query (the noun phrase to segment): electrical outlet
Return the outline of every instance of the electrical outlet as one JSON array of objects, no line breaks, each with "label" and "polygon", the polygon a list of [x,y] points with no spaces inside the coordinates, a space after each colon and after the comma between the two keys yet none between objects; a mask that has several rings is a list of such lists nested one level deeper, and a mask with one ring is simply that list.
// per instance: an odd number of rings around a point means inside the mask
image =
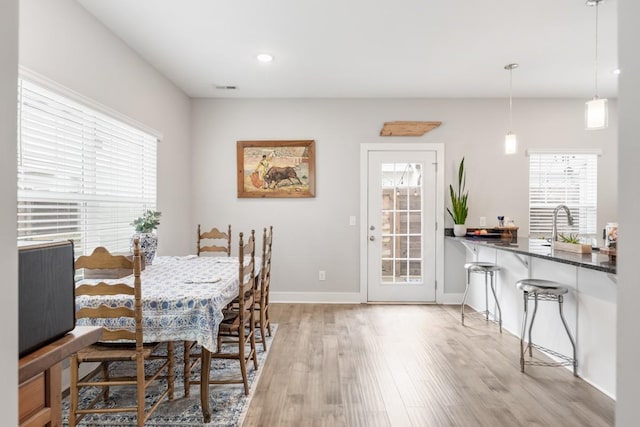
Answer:
[{"label": "electrical outlet", "polygon": [[322,281],[326,280],[326,272],[324,270],[320,270],[318,274],[318,280]]}]

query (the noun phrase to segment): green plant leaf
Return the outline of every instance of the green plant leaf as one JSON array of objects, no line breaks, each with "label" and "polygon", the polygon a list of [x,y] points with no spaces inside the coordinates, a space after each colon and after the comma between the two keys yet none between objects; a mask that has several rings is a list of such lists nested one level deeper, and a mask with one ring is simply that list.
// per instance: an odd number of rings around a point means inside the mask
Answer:
[{"label": "green plant leaf", "polygon": [[135,226],[135,231],[141,233],[149,233],[156,229],[160,223],[161,212],[157,211],[150,210],[146,210],[141,217],[139,217],[129,224]]},{"label": "green plant leaf", "polygon": [[457,193],[454,189],[453,185],[449,185],[451,204],[451,210],[447,207],[447,211],[452,218],[455,224],[464,224],[466,220],[468,212],[468,208],[467,204],[468,198],[468,193],[466,190],[466,173],[464,167],[464,158],[463,156],[458,168],[458,174]]},{"label": "green plant leaf", "polygon": [[577,244],[580,243],[578,233],[571,233],[568,235],[562,234],[564,233],[559,233],[558,237],[559,237],[562,242],[569,243]]}]

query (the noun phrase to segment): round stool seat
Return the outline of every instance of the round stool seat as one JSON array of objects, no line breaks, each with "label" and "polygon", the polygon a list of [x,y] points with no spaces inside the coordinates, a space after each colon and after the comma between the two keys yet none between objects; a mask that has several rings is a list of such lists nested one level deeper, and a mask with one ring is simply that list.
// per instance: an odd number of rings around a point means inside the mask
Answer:
[{"label": "round stool seat", "polygon": [[524,279],[516,282],[516,287],[524,292],[542,295],[562,295],[568,293],[568,288],[557,282],[549,280],[539,279]]},{"label": "round stool seat", "polygon": [[484,272],[499,271],[500,267],[495,264],[487,262],[472,262],[464,264],[464,268],[470,271],[475,272]]}]

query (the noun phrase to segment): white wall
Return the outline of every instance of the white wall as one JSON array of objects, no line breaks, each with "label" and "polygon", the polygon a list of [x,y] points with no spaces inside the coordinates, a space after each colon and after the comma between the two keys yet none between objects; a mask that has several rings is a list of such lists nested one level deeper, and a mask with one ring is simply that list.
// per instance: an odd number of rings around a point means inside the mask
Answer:
[{"label": "white wall", "polygon": [[190,101],[188,97],[117,38],[74,0],[20,0],[20,65],[29,69],[161,132],[164,137],[158,149],[158,208],[163,214],[159,230],[159,254],[186,254],[195,233],[189,226],[191,215],[189,127]]},{"label": "white wall", "polygon": [[16,117],[18,54],[18,0],[5,0],[0,3],[0,201],[0,271],[2,271],[2,281],[0,286],[3,304],[0,313],[0,340],[2,344],[0,352],[0,377],[6,386],[0,387],[0,410],[3,425],[18,425],[18,404],[17,395],[18,373],[16,368],[18,361],[18,303],[16,229]]},{"label": "white wall", "polygon": [[[359,214],[359,144],[364,142],[387,141],[378,135],[384,122],[395,120],[441,120],[444,125],[422,137],[407,137],[406,141],[441,142],[445,144],[446,185],[453,179],[459,159],[465,155],[470,202],[468,225],[477,225],[480,216],[487,216],[489,226],[496,223],[495,217],[502,214],[514,218],[524,236],[528,234],[528,159],[524,154],[525,148],[600,148],[603,152],[599,165],[599,227],[616,219],[617,118],[615,101],[611,102],[610,129],[588,133],[583,129],[584,99],[557,100],[519,99],[514,100],[514,128],[520,140],[520,153],[512,157],[503,155],[503,142],[508,120],[508,101],[500,99],[432,99],[292,99],[216,100],[196,99],[192,105],[194,226],[199,222],[206,226],[232,224],[237,231],[274,223],[275,261],[273,291],[330,292],[357,292],[359,288],[358,227],[348,227],[348,216]],[[236,194],[236,140],[314,139],[316,143],[317,198],[313,199],[237,199]],[[327,270],[327,282],[317,281],[319,269]]]},{"label": "white wall", "polygon": [[618,202],[620,234],[618,270],[618,344],[616,425],[620,427],[638,426],[638,396],[640,396],[640,371],[637,364],[640,359],[640,346],[637,315],[640,298],[640,283],[636,263],[640,257],[640,249],[637,244],[640,239],[638,215],[640,211],[640,192],[638,188],[640,181],[640,122],[638,118],[640,99],[640,58],[637,53],[637,42],[640,38],[640,28],[637,21],[640,16],[640,4],[636,1],[619,1],[618,5],[619,33],[619,65],[622,71],[619,83],[620,119],[619,158],[619,192],[621,196]]}]

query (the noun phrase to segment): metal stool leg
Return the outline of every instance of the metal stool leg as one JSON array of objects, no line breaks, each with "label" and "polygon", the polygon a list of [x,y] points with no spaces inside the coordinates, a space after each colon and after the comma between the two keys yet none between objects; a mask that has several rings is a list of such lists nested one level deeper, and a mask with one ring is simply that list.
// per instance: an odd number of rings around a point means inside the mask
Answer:
[{"label": "metal stool leg", "polygon": [[570,341],[572,346],[573,354],[573,375],[577,377],[577,364],[576,351],[576,347],[574,339],[571,334],[564,316],[563,313],[563,296],[559,295],[558,297],[559,311],[561,319]]},{"label": "metal stool leg", "polygon": [[489,316],[488,297],[488,275],[486,271],[484,272],[485,284],[485,318],[487,322],[489,320]]},{"label": "metal stool leg", "polygon": [[534,309],[532,315],[531,321],[529,325],[528,336],[528,344],[529,356],[532,357],[532,329],[535,318],[537,313],[538,305],[538,294],[534,292]]},{"label": "metal stool leg", "polygon": [[494,271],[490,272],[491,278],[491,290],[493,294],[497,309],[498,313],[498,319],[500,331],[501,334],[502,332],[502,322],[501,309],[498,300],[495,288],[494,275]]},{"label": "metal stool leg", "polygon": [[[524,308],[521,339],[520,344],[520,354],[521,372],[524,372],[524,365],[528,364],[538,366],[572,366],[574,376],[577,376],[577,360],[576,343],[570,331],[563,312],[563,303],[564,299],[563,295],[569,293],[569,288],[557,282],[551,280],[537,279],[525,279],[517,281],[515,286],[523,292],[524,304]],[[559,312],[562,323],[571,343],[573,352],[572,357],[533,343],[532,332],[534,322],[537,315],[538,305],[539,301],[545,301],[558,302]],[[525,360],[525,354],[528,349],[529,357],[533,358],[533,347],[547,354],[550,358],[555,360],[549,361],[542,359]],[[530,321],[528,318],[528,301],[533,300],[534,306]],[[528,328],[528,342],[525,347],[525,337]]]},{"label": "metal stool leg", "polygon": [[464,327],[464,311],[465,303],[467,296],[469,288],[470,282],[470,274],[471,274],[470,270],[467,270],[467,279],[465,291],[463,297],[461,308],[461,322]]},{"label": "metal stool leg", "polygon": [[525,361],[524,356],[525,349],[524,344],[524,339],[526,331],[527,322],[528,314],[528,292],[523,292],[524,301],[524,305],[522,325],[520,344],[520,358],[521,372],[525,373],[524,372]]}]

